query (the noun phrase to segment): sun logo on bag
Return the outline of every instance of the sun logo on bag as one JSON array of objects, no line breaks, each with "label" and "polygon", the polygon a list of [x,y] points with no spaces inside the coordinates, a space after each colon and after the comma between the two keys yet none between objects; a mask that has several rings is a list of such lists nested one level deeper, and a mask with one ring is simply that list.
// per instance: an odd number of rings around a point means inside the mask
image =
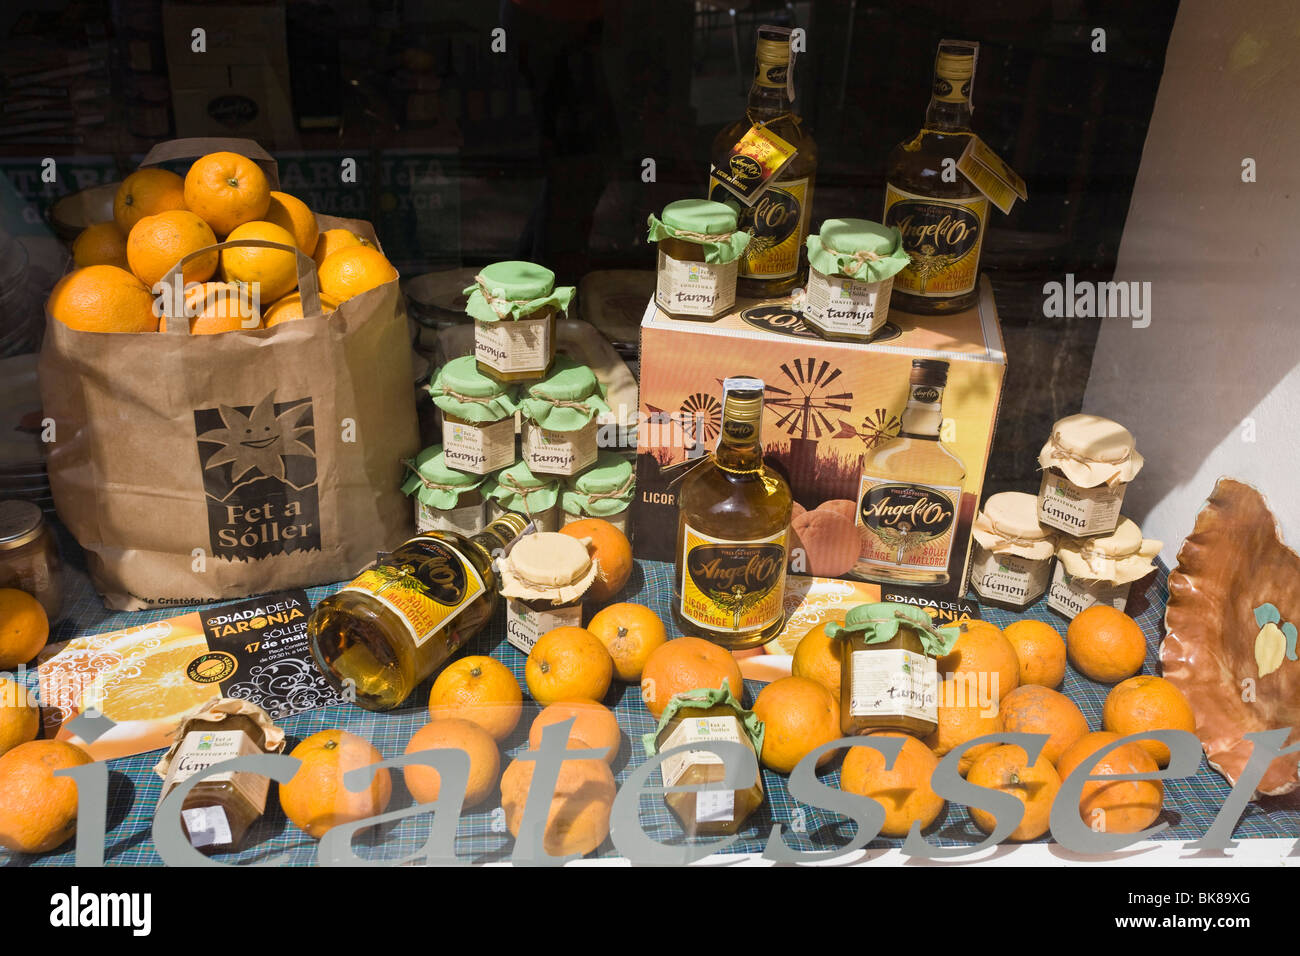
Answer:
[{"label": "sun logo on bag", "polygon": [[248,413],[227,405],[218,406],[224,427],[210,430],[198,435],[199,442],[218,443],[222,447],[204,462],[204,469],[211,469],[227,463],[231,464],[231,480],[237,482],[253,469],[265,476],[286,481],[285,457],[292,455],[314,458],[314,449],[300,440],[313,432],[313,426],[301,424],[304,414],[310,412],[310,405],[296,405],[277,415],[273,390]]}]

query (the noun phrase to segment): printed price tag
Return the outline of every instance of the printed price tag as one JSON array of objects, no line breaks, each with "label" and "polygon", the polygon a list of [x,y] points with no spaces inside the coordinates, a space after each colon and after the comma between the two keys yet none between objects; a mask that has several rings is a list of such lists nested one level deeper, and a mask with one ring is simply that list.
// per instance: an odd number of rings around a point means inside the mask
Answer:
[{"label": "printed price tag", "polygon": [[796,156],[797,148],[766,127],[755,124],[749,129],[729,151],[723,166],[714,166],[710,176],[747,206],[751,206],[779,173]]}]

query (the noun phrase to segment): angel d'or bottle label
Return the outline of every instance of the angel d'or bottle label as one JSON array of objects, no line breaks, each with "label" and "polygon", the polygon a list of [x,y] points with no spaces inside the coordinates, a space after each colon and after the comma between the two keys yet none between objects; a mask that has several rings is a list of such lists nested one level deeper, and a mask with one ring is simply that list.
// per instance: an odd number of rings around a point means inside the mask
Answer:
[{"label": "angel d'or bottle label", "polygon": [[857,521],[863,542],[860,562],[885,568],[904,568],[922,571],[939,571],[947,568],[952,549],[961,490],[961,486],[937,486],[891,481],[864,474],[861,480]]},{"label": "angel d'or bottle label", "polygon": [[894,290],[922,297],[949,297],[970,292],[976,284],[982,239],[989,212],[989,202],[982,194],[968,198],[941,198],[918,195],[887,184],[884,224],[900,229],[903,247],[911,258],[911,264],[895,277]]},{"label": "angel d'or bottle label", "polygon": [[783,613],[788,528],[767,538],[748,541],[718,539],[701,533],[687,524],[684,531],[681,614],[688,621],[713,630],[743,632],[759,630],[779,619]]}]

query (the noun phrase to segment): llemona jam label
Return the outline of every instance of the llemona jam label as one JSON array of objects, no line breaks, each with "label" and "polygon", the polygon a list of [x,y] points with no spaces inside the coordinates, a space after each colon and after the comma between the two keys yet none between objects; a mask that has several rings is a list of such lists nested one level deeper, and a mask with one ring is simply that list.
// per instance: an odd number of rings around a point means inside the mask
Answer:
[{"label": "llemona jam label", "polygon": [[904,248],[911,258],[911,264],[895,276],[895,289],[921,297],[948,297],[968,293],[975,287],[983,233],[988,217],[989,200],[983,195],[960,199],[939,198],[919,195],[887,185],[884,224],[900,229]]},{"label": "llemona jam label", "polygon": [[549,365],[551,353],[551,320],[547,317],[533,319],[527,318],[516,320],[505,319],[495,322],[477,321],[475,327],[475,359],[496,371],[503,373],[542,371]]},{"label": "llemona jam label", "polygon": [[973,550],[970,577],[971,588],[983,598],[1022,606],[1043,594],[1047,587],[1050,568],[1052,564],[1051,557],[1043,559],[1033,559],[1006,553],[995,553],[976,544]]},{"label": "llemona jam label", "polygon": [[937,721],[938,689],[936,661],[932,658],[903,649],[886,650],[872,649],[853,652],[851,656],[851,694],[848,711],[855,717],[905,716],[931,722]]},{"label": "llemona jam label", "polygon": [[675,259],[659,251],[656,295],[656,304],[665,310],[676,314],[712,317],[728,310],[734,305],[738,261],[716,264]]},{"label": "llemona jam label", "polygon": [[1069,618],[1073,617],[1095,604],[1105,604],[1122,611],[1126,608],[1132,582],[1120,584],[1109,581],[1096,581],[1077,578],[1069,574],[1059,560],[1054,569],[1047,600],[1048,607]]},{"label": "llemona jam label", "polygon": [[921,570],[942,570],[947,568],[954,541],[961,487],[903,483],[864,474],[861,480],[857,521],[864,545],[859,562],[883,567]]},{"label": "llemona jam label", "polygon": [[1039,519],[1041,523],[1079,537],[1106,533],[1114,530],[1118,523],[1126,485],[1120,484],[1113,488],[1102,485],[1092,488],[1080,488],[1063,475],[1050,470],[1044,472],[1039,498]]},{"label": "llemona jam label", "polygon": [[681,612],[685,619],[703,627],[724,631],[747,632],[762,629],[782,617],[788,529],[766,538],[748,541],[727,540],[710,537],[687,525],[684,532],[683,577]]},{"label": "llemona jam label", "polygon": [[543,634],[560,627],[581,627],[583,609],[581,603],[555,608],[533,609],[523,600],[511,597],[507,602],[506,625],[506,636],[509,643],[525,654],[529,653]]},{"label": "llemona jam label", "polygon": [[416,646],[421,646],[437,631],[461,613],[486,590],[484,582],[470,561],[443,540],[419,536],[406,542],[390,553],[382,565],[364,572],[342,590],[368,594],[393,611],[406,626]]},{"label": "llemona jam label", "polygon": [[442,429],[444,459],[447,466],[453,469],[477,474],[485,474],[513,464],[515,460],[515,432],[513,416],[497,422],[483,425],[445,421]]},{"label": "llemona jam label", "polygon": [[[752,239],[739,259],[741,276],[763,279],[778,279],[793,275],[798,269],[803,238],[808,233],[804,226],[808,216],[809,180],[805,179],[786,180],[770,185],[750,207],[742,206],[738,212],[738,230],[751,231]],[[711,187],[709,199],[725,203],[732,195],[716,180]]]}]

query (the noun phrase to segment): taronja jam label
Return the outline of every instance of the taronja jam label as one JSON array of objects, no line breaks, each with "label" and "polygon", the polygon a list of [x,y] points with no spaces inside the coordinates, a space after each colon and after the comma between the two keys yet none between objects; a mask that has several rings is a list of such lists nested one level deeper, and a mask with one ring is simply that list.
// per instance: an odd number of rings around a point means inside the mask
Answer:
[{"label": "taronja jam label", "polygon": [[961,486],[937,486],[896,482],[864,474],[861,479],[857,523],[864,543],[860,562],[891,568],[904,568],[920,570],[941,570],[947,568],[952,548]]},{"label": "taronja jam label", "polygon": [[782,617],[788,528],[770,537],[749,541],[726,540],[710,537],[686,525],[683,546],[684,569],[680,612],[686,619],[703,627],[721,631],[748,632],[761,629]]},{"label": "taronja jam label", "polygon": [[676,314],[712,317],[728,310],[734,305],[737,262],[714,264],[674,259],[659,251],[655,299],[660,308]]}]

